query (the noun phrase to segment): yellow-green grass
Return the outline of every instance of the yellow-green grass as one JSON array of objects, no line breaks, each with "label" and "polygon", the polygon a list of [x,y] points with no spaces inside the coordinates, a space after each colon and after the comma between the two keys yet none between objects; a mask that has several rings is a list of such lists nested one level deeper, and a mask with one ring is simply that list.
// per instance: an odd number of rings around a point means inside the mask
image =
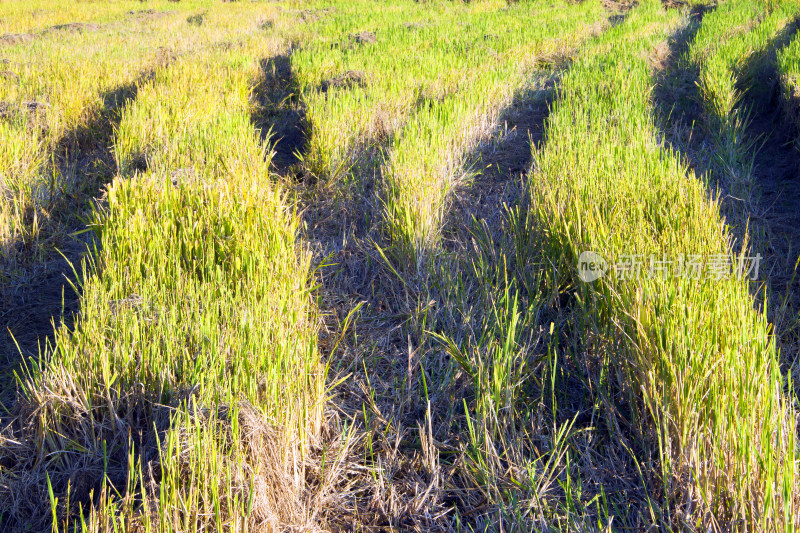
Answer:
[{"label": "yellow-green grass", "polygon": [[[3,86],[1,96],[18,110],[30,101],[47,101],[41,116],[19,113],[8,123],[4,172],[19,177],[7,191],[9,239],[36,233],[35,223],[18,213],[45,213],[52,194],[72,191],[49,181],[63,151],[82,144],[70,140],[106,111],[105,93],[124,87],[137,96],[114,110],[113,129],[101,136],[113,151],[116,176],[91,218],[99,241],[86,269],[76,324],[58,330],[52,345],[21,376],[20,418],[11,437],[0,442],[0,502],[50,521],[47,488],[56,530],[119,531],[269,530],[312,525],[299,495],[307,481],[301,461],[320,432],[326,368],[319,360],[309,256],[297,239],[299,218],[270,170],[271,150],[251,122],[267,60],[288,55],[310,126],[310,145],[302,166],[334,186],[371,145],[384,149],[382,192],[388,237],[411,265],[437,246],[450,194],[468,172],[466,157],[495,127],[499,114],[540,65],[579,47],[603,17],[599,2],[573,4],[536,1],[518,3],[378,2],[295,4],[191,4],[204,11],[201,24],[188,23],[186,12],[134,24],[111,22],[94,32],[64,34],[6,48],[19,85]],[[611,272],[589,286],[574,276],[578,254],[592,249],[613,263],[626,255],[738,259],[730,251],[731,238],[705,185],[659,140],[649,96],[654,82],[650,56],[681,24],[680,14],[645,0],[607,33],[588,42],[564,77],[531,178],[531,218],[511,216],[521,235],[539,235],[542,262],[559,267],[553,282],[564,292],[574,292],[590,323],[584,332],[586,353],[611,360],[616,390],[631,400],[620,415],[646,420],[653,440],[633,447],[634,454],[651,444],[659,461],[638,455],[649,488],[654,468],[662,485],[654,518],[666,529],[794,530],[797,521],[796,430],[766,318],[754,306],[748,282],[740,278],[622,277]],[[513,515],[579,528],[567,463],[569,423],[544,435],[529,433],[527,385],[534,364],[517,347],[527,323],[520,309],[537,310],[547,302],[519,302],[507,277],[503,287],[486,287],[488,308],[465,317],[488,328],[466,362],[474,390],[466,399],[467,428],[451,442],[465,443],[461,475],[477,480],[489,504]],[[712,57],[747,57],[747,46],[758,51],[787,21],[784,3],[757,22],[746,46],[726,48],[713,27],[696,42]],[[711,111],[737,89],[740,61],[718,60],[733,82],[714,93],[711,74],[702,79]],[[742,3],[732,21],[759,19],[761,6]],[[465,352],[443,335],[439,338],[455,360]]]},{"label": "yellow-green grass", "polygon": [[796,35],[788,45],[778,53],[778,69],[780,84],[781,95],[784,106],[784,112],[786,117],[800,133],[800,35]]},{"label": "yellow-green grass", "polygon": [[[260,61],[284,51],[284,42],[260,32],[223,47],[207,48],[179,58],[139,87],[136,100],[124,109],[113,146],[121,174],[110,185],[105,206],[93,218],[100,243],[82,286],[81,311],[73,330],[59,328],[52,346],[24,379],[22,403],[27,416],[26,443],[45,459],[26,465],[28,481],[46,473],[58,529],[81,528],[80,514],[86,515],[84,529],[95,531],[113,526],[122,530],[183,531],[211,528],[235,532],[304,521],[296,495],[302,474],[296,467],[319,429],[325,374],[317,353],[308,257],[296,241],[298,219],[269,173],[270,150],[250,123],[251,89],[260,77]],[[85,487],[77,488],[70,474],[86,464],[103,472],[92,507]],[[130,161],[145,153],[148,170],[140,173]],[[3,471],[6,487],[23,472]],[[13,442],[2,445],[11,454]]]},{"label": "yellow-green grass", "polygon": [[[469,24],[477,19],[475,6],[461,6],[438,2],[424,6],[411,2],[386,3],[377,11],[367,2],[356,2],[346,9],[338,8],[311,26],[316,38],[292,55],[292,65],[305,103],[312,136],[305,160],[308,168],[324,177],[334,174],[360,150],[371,144],[386,141],[421,101],[443,97],[456,90],[466,73],[490,57],[494,36],[484,24]],[[363,32],[373,32],[376,42],[357,43],[355,36]],[[330,84],[348,73],[356,73],[359,79],[349,83]],[[457,34],[451,31],[454,26],[460,28]]]},{"label": "yellow-green grass", "polygon": [[[505,6],[489,2],[464,5],[394,3],[379,12],[357,3],[345,10],[338,8],[311,25],[314,38],[292,56],[292,65],[305,104],[311,137],[305,159],[306,168],[321,177],[347,175],[347,170],[365,148],[376,145],[387,151],[383,192],[388,233],[404,260],[413,264],[437,245],[451,187],[464,175],[463,160],[469,150],[495,127],[494,121],[534,67],[559,59],[604,23],[603,10],[599,2],[575,4],[532,1]],[[373,32],[375,42],[356,42],[362,32]]]},{"label": "yellow-green grass", "polygon": [[[514,39],[483,65],[475,67],[463,73],[463,87],[450,96],[429,101],[422,105],[395,136],[384,172],[386,219],[392,241],[412,264],[419,262],[425,254],[438,246],[451,192],[469,170],[464,165],[467,154],[496,128],[498,117],[534,70],[543,63],[561,60],[601,25],[603,10],[599,3],[590,2],[546,8],[544,3],[530,2],[494,14],[496,18],[484,15],[480,19],[487,22],[487,28],[502,28],[501,33],[514,35]],[[547,8],[548,17],[535,18]],[[542,20],[541,24],[522,23],[531,20]]]},{"label": "yellow-green grass", "polygon": [[[705,181],[686,168],[677,155],[658,141],[650,95],[653,82],[648,57],[679,20],[674,13],[664,12],[660,2],[647,1],[630,12],[625,22],[604,34],[599,41],[615,45],[599,57],[589,50],[574,62],[563,83],[548,123],[545,147],[535,155],[535,169],[530,178],[533,225],[542,238],[544,256],[559,268],[557,280],[563,290],[572,290],[597,327],[587,326],[586,337],[595,350],[609,355],[620,379],[616,386],[634,396],[632,417],[650,420],[663,484],[661,519],[672,528],[738,530],[791,531],[798,526],[797,451],[795,414],[786,395],[774,341],[765,314],[755,309],[748,278],[732,276],[726,267],[715,277],[713,263],[742,260],[731,252],[731,237],[720,216],[718,203],[710,198]],[[605,276],[589,284],[576,276],[580,253],[593,250],[609,262]],[[696,277],[679,275],[679,261],[696,256],[705,269]],[[646,264],[638,275],[610,268],[634,255]],[[666,273],[647,274],[650,258],[671,261]],[[629,32],[654,22],[662,29],[632,40]]]},{"label": "yellow-green grass", "polygon": [[749,111],[742,101],[744,92],[764,82],[762,65],[769,51],[770,42],[783,30],[789,28],[796,18],[800,4],[793,0],[770,2],[744,0],[721,3],[715,11],[706,15],[689,51],[689,59],[698,69],[700,94],[706,128],[714,142],[715,156],[724,170],[719,177],[729,188],[731,193],[747,202],[753,194],[752,172],[752,150],[755,140],[747,138],[746,129],[749,124]]},{"label": "yellow-green grass", "polygon": [[[367,146],[384,145],[415,110],[445,99],[470,83],[485,67],[500,59],[513,48],[589,23],[600,21],[599,9],[594,2],[582,7],[535,2],[508,6],[503,3],[485,2],[460,5],[444,2],[420,4],[405,1],[382,4],[378,11],[370,2],[355,2],[321,15],[319,20],[308,25],[313,39],[292,55],[292,65],[306,108],[312,138],[304,161],[311,172],[327,177],[340,175]],[[546,10],[558,23],[556,28],[545,30],[549,22],[540,15]],[[358,42],[358,35],[367,32],[374,33],[375,42]]]},{"label": "yellow-green grass", "polygon": [[166,11],[182,11],[197,5],[197,2],[184,2],[178,3],[166,1],[148,2],[145,6],[137,0],[123,0],[111,2],[98,0],[81,1],[77,2],[66,0],[9,0],[0,3],[0,36],[7,34],[17,34],[40,31],[61,25],[88,23],[94,24],[114,21],[128,15],[136,16],[137,12]]},{"label": "yellow-green grass", "polygon": [[0,176],[3,193],[0,203],[0,241],[5,261],[2,276],[14,278],[30,259],[40,259],[49,252],[49,240],[58,224],[58,206],[64,199],[95,191],[97,187],[87,176],[74,176],[74,164],[81,163],[91,171],[108,174],[114,169],[92,169],[92,163],[83,159],[96,157],[92,150],[107,150],[113,127],[124,101],[135,96],[136,84],[177,56],[237,38],[260,29],[264,21],[276,16],[275,6],[263,5],[247,7],[211,5],[203,13],[203,23],[199,26],[190,24],[185,13],[110,24],[95,32],[53,36],[4,50],[6,81],[0,87]]}]

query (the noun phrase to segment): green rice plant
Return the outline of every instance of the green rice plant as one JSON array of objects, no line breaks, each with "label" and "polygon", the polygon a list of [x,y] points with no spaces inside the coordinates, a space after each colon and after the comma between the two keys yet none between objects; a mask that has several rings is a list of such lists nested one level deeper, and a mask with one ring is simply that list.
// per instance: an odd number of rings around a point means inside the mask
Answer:
[{"label": "green rice plant", "polygon": [[[222,47],[210,47],[182,57],[139,86],[137,98],[123,110],[114,148],[120,174],[109,187],[105,207],[97,209],[91,226],[100,239],[81,288],[81,312],[73,329],[59,328],[54,341],[24,379],[23,398],[31,447],[48,459],[25,466],[50,485],[54,529],[180,531],[207,529],[237,531],[304,522],[297,493],[302,474],[298,466],[320,427],[325,372],[317,352],[308,255],[296,244],[298,218],[269,172],[271,153],[250,122],[251,90],[260,72],[260,61],[285,50],[282,40],[261,31]],[[83,464],[102,473],[89,487],[75,485],[74,473]],[[16,473],[2,471],[7,487]],[[1,449],[11,454],[13,445],[5,441]],[[144,153],[145,166],[131,163]],[[15,494],[2,493],[5,502]]]},{"label": "green rice plant", "polygon": [[790,0],[769,4],[759,1],[725,2],[713,12],[704,17],[702,25],[689,51],[689,59],[698,67],[700,94],[705,113],[706,128],[713,137],[717,159],[725,170],[720,177],[730,188],[731,193],[747,201],[753,195],[752,171],[752,151],[755,140],[747,138],[746,132],[749,122],[749,111],[742,103],[743,92],[758,85],[763,77],[760,69],[769,44],[775,36],[795,21],[798,3]]},{"label": "green rice plant", "polygon": [[[422,99],[443,97],[456,89],[464,72],[488,58],[493,46],[488,21],[482,21],[475,12],[485,13],[485,6],[452,6],[442,1],[424,6],[411,2],[394,2],[383,5],[381,10],[370,9],[370,3],[354,3],[345,10],[339,9],[312,26],[318,32],[316,38],[293,55],[292,60],[307,109],[308,119],[313,133],[306,162],[310,170],[329,176],[340,164],[371,143],[385,141]],[[448,31],[455,26],[461,30],[456,34]]]},{"label": "green rice plant", "polygon": [[784,106],[784,112],[788,119],[799,132],[800,129],[800,36],[795,36],[789,44],[778,53],[778,69],[782,101]]},{"label": "green rice plant", "polygon": [[434,75],[435,59],[458,51],[457,43],[442,50],[442,39],[437,37],[439,26],[431,26],[423,18],[427,10],[432,20],[451,21],[443,3],[423,7],[411,2],[384,3],[379,10],[372,9],[372,3],[357,2],[344,6],[336,6],[336,10],[308,26],[313,37],[291,56],[292,65],[306,110],[309,127],[312,133],[307,153],[304,157],[306,167],[313,173],[323,177],[334,175],[339,167],[349,162],[359,150],[372,143],[383,141],[413,108],[420,92],[426,90],[419,85],[426,75],[442,79],[442,85],[452,83],[452,75],[445,67]]},{"label": "green rice plant", "polygon": [[[540,379],[539,364],[532,364],[530,356],[522,347],[524,323],[536,314],[539,300],[527,309],[522,308],[516,286],[506,280],[505,286],[491,301],[492,308],[477,327],[479,336],[460,345],[445,335],[435,335],[455,363],[464,371],[471,383],[469,401],[463,400],[465,420],[465,464],[467,473],[486,494],[490,504],[509,509],[515,509],[514,498],[532,499],[530,506],[524,513],[533,515],[533,522],[549,515],[552,523],[558,522],[558,514],[551,507],[554,483],[562,469],[569,424],[558,428],[548,427],[538,434],[526,423],[532,418],[541,418],[542,414],[529,394],[532,383]],[[512,520],[517,527],[524,528],[525,519]],[[476,266],[476,273],[489,274]]]},{"label": "green rice plant", "polygon": [[[271,173],[272,151],[253,121],[266,66],[288,56],[310,131],[309,145],[299,168],[320,178],[324,193],[368,185],[371,170],[378,177],[386,231],[402,262],[420,268],[427,253],[437,249],[451,193],[472,175],[467,156],[490,137],[504,108],[528,82],[566,55],[578,54],[564,78],[530,177],[530,203],[508,211],[508,249],[475,232],[476,255],[431,263],[442,270],[456,264],[475,271],[418,277],[420,295],[456,292],[479,307],[442,306],[434,299],[395,329],[443,330],[445,322],[463,321],[457,334],[432,334],[454,364],[437,369],[469,390],[430,387],[461,410],[439,429],[429,407],[418,440],[430,485],[417,503],[446,490],[439,461],[448,465],[467,506],[477,492],[511,529],[610,529],[618,497],[582,498],[582,472],[573,468],[576,434],[593,430],[557,413],[562,360],[572,355],[552,323],[548,336],[540,320],[557,296],[573,295],[581,355],[597,359],[628,431],[648,430],[630,449],[645,491],[656,486],[649,517],[664,529],[792,531],[799,525],[795,413],[789,403],[770,324],[754,303],[749,280],[729,274],[746,257],[732,252],[731,238],[704,178],[698,178],[660,141],[653,117],[651,56],[681,23],[680,13],[645,0],[602,36],[586,39],[604,25],[602,3],[391,1],[321,2],[289,4],[180,2],[168,16],[135,18],[130,2],[69,4],[39,1],[0,3],[0,18],[8,31],[40,32],[31,40],[5,46],[0,111],[0,232],[9,258],[19,242],[49,254],[59,212],[69,197],[82,206],[104,181],[112,181],[92,209],[88,230],[95,232],[93,254],[81,264],[80,313],[19,374],[18,418],[0,434],[0,525],[60,531],[240,531],[314,528],[310,499],[318,473],[304,471],[322,433],[327,367],[320,359],[310,255],[298,238],[302,222],[280,180]],[[710,127],[729,137],[734,154],[746,153],[740,92],[750,84],[750,67],[775,34],[788,27],[794,4],[734,2],[721,5],[693,46]],[[401,453],[402,421],[391,417],[381,435],[367,432],[361,462],[343,471],[366,471],[383,484],[382,447],[397,427],[392,454]],[[407,388],[417,372],[428,396],[429,346],[409,337]],[[582,252],[592,250],[609,261],[601,279],[585,283],[575,270]],[[628,276],[626,258],[668,265],[660,274]],[[83,33],[44,30],[68,19],[102,23]],[[375,391],[370,385],[363,424],[378,424]],[[679,276],[688,261],[714,276]],[[534,255],[549,267],[535,272]],[[463,506],[452,513],[458,530]]]},{"label": "green rice plant", "polygon": [[[6,81],[0,88],[0,182],[3,194],[0,203],[0,241],[4,262],[2,275],[5,279],[18,277],[30,260],[39,261],[49,254],[66,216],[64,204],[79,203],[71,209],[80,210],[82,197],[95,194],[99,186],[114,170],[107,154],[114,126],[119,120],[119,113],[126,101],[135,97],[136,85],[180,55],[205,47],[214,46],[244,34],[258,30],[263,20],[275,16],[275,8],[269,7],[245,9],[226,6],[210,8],[204,16],[205,24],[188,32],[185,12],[161,17],[114,23],[93,32],[51,36],[4,50]],[[253,16],[250,24],[240,24],[243,12]],[[208,3],[189,3],[183,9],[194,8]]]},{"label": "green rice plant", "polygon": [[[357,2],[342,6],[309,25],[311,37],[292,57],[292,64],[305,105],[311,136],[305,163],[309,170],[323,178],[343,174],[342,168],[351,166],[369,146],[387,146],[410,116],[470,86],[480,73],[502,58],[520,59],[522,46],[601,21],[599,4],[550,6],[547,2],[526,2],[509,6],[494,1],[461,5],[443,2],[421,4],[403,1],[382,4],[378,11],[371,3]],[[540,48],[528,52],[544,54],[557,48],[553,43],[539,43]],[[538,16],[548,11],[548,19]]]},{"label": "green rice plant", "polygon": [[[549,13],[546,25],[528,25],[523,29],[512,30],[517,40],[485,66],[465,75],[464,88],[445,98],[426,102],[395,135],[384,171],[386,219],[390,236],[404,258],[417,265],[427,251],[434,250],[438,243],[451,192],[466,176],[465,157],[473,149],[495,129],[499,115],[530,75],[542,62],[565,56],[582,42],[598,24],[602,13],[600,4],[584,3],[579,6],[566,6]],[[530,2],[516,11],[510,10],[511,16],[526,20],[544,7],[538,4]],[[501,18],[490,22],[494,28],[508,26],[509,22]]]},{"label": "green rice plant", "polygon": [[[749,258],[731,252],[731,237],[720,216],[718,203],[710,198],[704,181],[689,171],[676,154],[659,142],[649,98],[653,81],[647,57],[678,20],[675,14],[664,12],[660,2],[644,2],[629,13],[624,23],[606,32],[598,41],[615,44],[599,55],[588,48],[563,79],[561,92],[549,120],[545,147],[535,155],[535,169],[530,176],[532,220],[542,239],[542,253],[558,267],[555,282],[565,291],[574,291],[584,312],[594,320],[584,330],[592,351],[609,354],[618,376],[617,387],[629,397],[633,418],[650,421],[652,439],[648,444],[658,450],[663,494],[660,520],[671,528],[726,530],[793,531],[798,525],[796,416],[785,391],[774,340],[765,314],[755,308],[748,277],[736,272]],[[581,253],[592,251],[602,257],[597,262],[601,277],[591,282],[577,275]],[[654,23],[662,29],[632,40],[635,29]]]}]

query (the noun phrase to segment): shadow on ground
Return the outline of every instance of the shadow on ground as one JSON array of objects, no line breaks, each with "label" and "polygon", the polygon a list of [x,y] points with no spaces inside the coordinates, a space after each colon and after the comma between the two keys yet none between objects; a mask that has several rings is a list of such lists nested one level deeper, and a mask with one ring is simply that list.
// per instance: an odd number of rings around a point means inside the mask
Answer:
[{"label": "shadow on ground", "polygon": [[[74,314],[79,311],[79,296],[73,288],[80,285],[81,260],[93,244],[92,234],[88,232],[75,236],[70,235],[85,228],[82,220],[89,216],[92,200],[100,195],[102,189],[116,173],[114,157],[110,149],[123,107],[136,97],[138,84],[141,80],[110,90],[102,95],[103,108],[92,121],[80,128],[67,132],[57,144],[53,154],[54,168],[48,170],[58,176],[55,192],[50,195],[52,199],[46,207],[47,220],[37,241],[32,243],[18,242],[8,247],[20,253],[15,257],[3,258],[23,274],[13,274],[0,290],[0,352],[3,358],[0,364],[8,378],[22,357],[37,357],[44,346],[52,341],[55,327],[64,324],[70,327]],[[15,395],[15,386],[4,387],[2,402],[4,409],[11,409]]]},{"label": "shadow on ground", "polygon": [[[379,251],[380,198],[369,193],[335,211],[325,202],[306,208],[306,241],[312,244],[318,263],[324,258],[330,266],[319,270],[319,307],[327,312],[319,341],[331,368],[332,381],[345,380],[337,388],[328,422],[334,435],[348,423],[355,424],[358,444],[344,463],[339,489],[321,512],[332,526],[346,527],[356,521],[363,526],[448,530],[457,518],[479,530],[506,518],[507,509],[488,501],[482,487],[471,478],[463,454],[467,432],[462,400],[471,401],[471,386],[440,344],[433,340],[429,331],[443,331],[458,341],[479,343],[477,327],[491,316],[491,301],[510,277],[523,305],[538,288],[522,257],[511,259],[507,266],[503,254],[514,255],[506,206],[524,210],[527,177],[533,163],[532,149],[543,144],[545,128],[561,71],[569,65],[559,65],[516,96],[500,116],[498,128],[465,159],[473,179],[471,185],[457,190],[444,227],[444,248],[423,273],[396,271]],[[576,439],[573,444],[587,453],[569,467],[584,480],[587,499],[605,489],[619,516],[628,516],[626,523],[645,523],[651,487],[643,487],[633,458],[617,442],[639,449],[630,429],[601,427],[596,435],[604,439],[607,458],[600,462],[591,452],[596,444],[589,436]],[[596,371],[576,359],[562,364],[553,380],[555,391],[542,387],[528,393],[532,404],[545,389],[560,403],[558,424],[575,418],[581,428],[604,424],[595,417],[598,402],[617,413],[626,412],[625,398],[604,398],[585,377]],[[536,311],[524,325],[524,349],[537,376],[542,368],[542,328],[557,320],[565,346],[574,341],[567,331],[575,328],[576,317],[553,307]],[[486,261],[492,279],[476,277],[470,260]],[[550,445],[545,428],[527,441],[545,451]],[[361,177],[375,183],[380,175]],[[356,308],[355,321],[346,318]],[[608,415],[609,421],[625,416]],[[463,319],[471,313],[470,324]]]},{"label": "shadow on ground", "polygon": [[291,50],[286,53],[262,60],[260,64],[261,70],[260,77],[254,88],[257,106],[251,117],[251,121],[261,137],[262,141],[271,140],[273,144],[274,155],[272,161],[273,165],[279,174],[287,175],[300,163],[302,154],[306,151],[311,133],[310,126],[306,120],[304,107],[299,95],[299,90],[291,66]]}]

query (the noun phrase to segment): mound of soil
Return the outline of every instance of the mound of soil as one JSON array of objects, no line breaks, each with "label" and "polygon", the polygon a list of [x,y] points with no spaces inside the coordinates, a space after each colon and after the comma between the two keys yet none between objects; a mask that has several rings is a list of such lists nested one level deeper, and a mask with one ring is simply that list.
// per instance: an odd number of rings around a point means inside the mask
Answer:
[{"label": "mound of soil", "polygon": [[29,101],[23,102],[19,105],[6,101],[0,101],[0,120],[11,121],[20,118],[27,117],[29,126],[36,127],[46,128],[46,111],[48,104],[36,101]]},{"label": "mound of soil", "polygon": [[9,33],[0,35],[0,46],[5,45],[13,45],[28,42],[33,40],[38,36],[42,36],[54,32],[87,32],[99,30],[101,26],[93,23],[68,23],[66,24],[55,25],[35,33]]},{"label": "mound of soil", "polygon": [[303,10],[298,12],[298,16],[302,22],[314,22],[319,20],[325,15],[335,10],[331,6],[331,8],[315,9]]},{"label": "mound of soil", "polygon": [[190,16],[186,19],[188,24],[196,26],[200,26],[203,24],[204,18],[204,14],[197,14]]},{"label": "mound of soil", "polygon": [[69,23],[67,24],[62,24],[53,26],[47,30],[50,31],[64,31],[75,32],[96,31],[101,27],[97,24],[91,23]]},{"label": "mound of soil", "polygon": [[374,32],[367,31],[363,31],[355,34],[350,35],[351,41],[357,44],[372,44],[377,43],[377,38]]},{"label": "mound of soil", "polygon": [[12,45],[30,41],[34,39],[34,35],[30,33],[20,33],[18,34],[8,34],[0,35],[0,45]]},{"label": "mound of soil", "polygon": [[350,70],[334,78],[322,81],[321,88],[322,92],[327,92],[329,89],[334,88],[358,86],[363,87],[366,83],[367,75],[364,71]]},{"label": "mound of soil", "polygon": [[153,9],[146,9],[142,10],[132,10],[127,12],[127,15],[137,18],[160,18],[174,13],[174,11],[160,11]]}]

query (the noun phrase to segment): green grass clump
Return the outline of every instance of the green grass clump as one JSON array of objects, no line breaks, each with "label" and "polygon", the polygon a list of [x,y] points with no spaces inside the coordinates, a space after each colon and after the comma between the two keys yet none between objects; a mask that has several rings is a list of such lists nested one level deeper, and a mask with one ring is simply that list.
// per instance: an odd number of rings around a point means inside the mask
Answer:
[{"label": "green grass clump", "polygon": [[[324,178],[341,175],[341,166],[351,166],[363,151],[372,146],[385,144],[418,107],[443,99],[469,84],[479,70],[525,38],[519,34],[532,25],[540,31],[545,21],[532,22],[521,15],[535,13],[534,7],[514,6],[501,12],[506,3],[488,2],[460,5],[444,2],[421,4],[404,1],[382,5],[377,11],[370,2],[356,2],[322,15],[320,20],[309,25],[311,38],[292,56],[292,64],[305,105],[312,136],[305,159],[308,169]],[[579,8],[562,8],[571,13],[579,13]]]},{"label": "green grass clump", "polygon": [[[81,209],[86,195],[93,195],[114,172],[113,161],[108,157],[113,131],[125,102],[136,97],[136,86],[180,55],[221,43],[258,29],[260,19],[276,16],[274,8],[252,9],[211,7],[207,2],[192,2],[181,7],[181,11],[164,16],[114,22],[91,32],[51,35],[4,50],[6,83],[0,85],[0,182],[3,194],[0,203],[0,248],[3,258],[0,280],[12,281],[24,275],[32,262],[46,262],[76,211]],[[205,23],[200,28],[187,25],[186,11],[209,7],[204,16]],[[253,17],[250,24],[240,24],[243,12]]]},{"label": "green grass clump", "polygon": [[[378,13],[356,3],[346,11],[336,11],[312,26],[316,32],[314,40],[291,57],[305,105],[312,138],[304,161],[312,173],[326,177],[347,175],[347,169],[371,146],[386,150],[383,195],[388,233],[402,256],[412,263],[437,245],[450,191],[467,171],[462,167],[466,153],[491,132],[501,109],[506,106],[534,67],[560,59],[602,24],[602,9],[600,3],[562,4],[535,1],[502,6],[490,2],[465,5],[395,3]],[[375,43],[357,41],[359,34],[372,31]]]},{"label": "green grass clump", "polygon": [[[181,2],[163,16],[132,15],[129,0],[109,3],[0,2],[0,29],[36,34],[4,43],[0,93],[0,237],[3,282],[45,262],[71,231],[93,232],[92,253],[78,266],[80,312],[17,369],[18,396],[0,434],[0,527],[38,531],[266,531],[335,526],[434,529],[602,530],[654,524],[666,530],[794,531],[800,524],[796,415],[772,330],[749,278],[735,275],[748,243],[736,246],[707,182],[661,141],[652,94],[665,47],[688,20],[655,0],[644,0],[609,23],[601,1],[491,0],[470,3],[394,1],[239,3]],[[685,58],[697,69],[706,125],[730,184],[745,174],[751,157],[742,92],[757,89],[764,61],[792,31],[796,2],[735,0],[707,14]],[[481,170],[471,168],[489,142],[508,168],[474,189],[475,204],[449,214],[453,192]],[[527,187],[516,187],[509,174],[524,165],[514,127],[534,132],[551,97],[544,144],[535,149]],[[273,173],[273,145],[261,135],[268,122],[304,151],[281,178]],[[601,279],[583,282],[575,268],[584,251],[595,251],[609,262]],[[794,91],[798,39],[777,55],[785,94]],[[326,416],[328,366],[321,354],[348,375],[337,381],[337,407]],[[320,265],[326,332],[315,305],[314,263]],[[45,29],[55,23],[101,21],[91,28]],[[453,214],[452,241],[442,246],[443,225]],[[394,256],[371,240],[382,231]],[[293,201],[309,202],[302,219]],[[498,205],[510,198],[520,203],[505,211]],[[506,110],[513,126],[497,126]],[[628,276],[625,260],[641,265]],[[648,273],[651,261],[667,269]]]},{"label": "green grass clump", "polygon": [[763,67],[772,42],[783,30],[790,29],[797,15],[798,3],[790,0],[780,2],[746,1],[721,3],[714,12],[706,15],[688,53],[690,61],[696,65],[699,72],[700,99],[704,109],[705,126],[714,141],[715,156],[725,170],[719,178],[729,187],[732,194],[748,202],[753,193],[752,170],[752,150],[754,141],[746,136],[746,130],[750,122],[749,111],[742,101],[745,91],[758,87],[764,79]]},{"label": "green grass clump", "polygon": [[[114,146],[121,174],[109,187],[105,207],[97,212],[92,225],[99,235],[98,249],[82,287],[81,312],[73,330],[62,328],[25,383],[24,398],[37,449],[49,459],[36,464],[36,472],[47,474],[48,486],[54,486],[55,525],[66,531],[84,513],[90,530],[102,530],[110,523],[124,530],[183,531],[209,528],[233,531],[279,523],[302,523],[296,492],[297,466],[319,429],[325,373],[317,352],[308,256],[297,247],[298,219],[270,174],[270,151],[250,122],[251,90],[260,75],[259,61],[281,52],[283,42],[262,33],[227,46],[209,49],[181,58],[139,87],[137,99],[124,110]],[[80,462],[102,466],[103,477],[93,488],[95,500],[90,512],[90,495],[69,476]],[[143,153],[147,168],[130,164]]]},{"label": "green grass clump", "polygon": [[800,129],[800,36],[795,36],[789,44],[789,45],[780,51],[777,57],[778,61],[778,70],[780,82],[781,95],[784,106],[784,113],[788,119],[799,132]]},{"label": "green grass clump", "polygon": [[[601,334],[596,349],[609,354],[620,378],[617,387],[631,398],[634,419],[650,419],[653,435],[649,446],[657,447],[663,485],[662,520],[676,528],[790,531],[797,526],[797,452],[794,413],[788,403],[775,346],[765,314],[755,309],[748,279],[730,274],[740,258],[731,252],[731,238],[703,181],[686,168],[678,156],[658,141],[650,96],[653,80],[647,57],[677,21],[676,15],[665,13],[659,2],[645,2],[629,13],[625,22],[601,36],[599,47],[614,44],[598,56],[590,49],[572,65],[550,117],[544,149],[535,154],[536,170],[531,174],[532,222],[543,237],[543,253],[560,268],[558,281],[566,291],[574,289],[580,303],[598,326],[586,328],[587,342],[597,333]],[[580,253],[594,250],[609,262],[605,277],[585,284],[575,275]],[[701,276],[681,275],[680,262],[692,258],[705,266]],[[629,261],[632,256],[645,263],[637,276],[611,267]],[[649,260],[673,262],[666,273],[648,274]],[[632,38],[638,28],[655,24],[662,29]],[[714,276],[714,263],[724,265]]]},{"label": "green grass clump", "polygon": [[390,149],[384,177],[386,184],[386,218],[393,241],[412,262],[418,261],[425,253],[437,246],[451,191],[465,174],[464,161],[467,152],[494,129],[500,111],[507,106],[530,72],[544,61],[563,58],[584,40],[601,18],[600,4],[586,3],[576,6],[561,6],[557,9],[550,8],[546,24],[530,24],[517,28],[514,22],[532,19],[544,9],[544,5],[533,2],[489,16],[483,15],[480,20],[496,32],[515,37],[497,47],[502,51],[481,67],[464,72],[464,88],[445,98],[425,102],[396,135]]},{"label": "green grass clump", "polygon": [[[601,21],[600,10],[597,4],[579,7],[563,5],[555,9],[542,2],[526,3],[509,7],[492,2],[472,4],[462,6],[436,2],[424,6],[411,2],[396,2],[380,10],[370,9],[369,4],[355,3],[323,15],[320,20],[309,25],[311,38],[292,57],[292,65],[305,103],[312,136],[306,160],[307,166],[323,176],[330,176],[359,148],[391,138],[396,129],[404,124],[406,117],[459,91],[506,54],[513,55],[512,49],[536,42],[538,47],[528,48],[529,54],[553,52],[559,48],[552,42],[549,48],[537,41],[574,30],[580,26]],[[549,29],[544,19],[534,17],[548,8],[551,23],[556,22],[559,27]],[[358,78],[346,77],[348,73],[356,73]]]}]

